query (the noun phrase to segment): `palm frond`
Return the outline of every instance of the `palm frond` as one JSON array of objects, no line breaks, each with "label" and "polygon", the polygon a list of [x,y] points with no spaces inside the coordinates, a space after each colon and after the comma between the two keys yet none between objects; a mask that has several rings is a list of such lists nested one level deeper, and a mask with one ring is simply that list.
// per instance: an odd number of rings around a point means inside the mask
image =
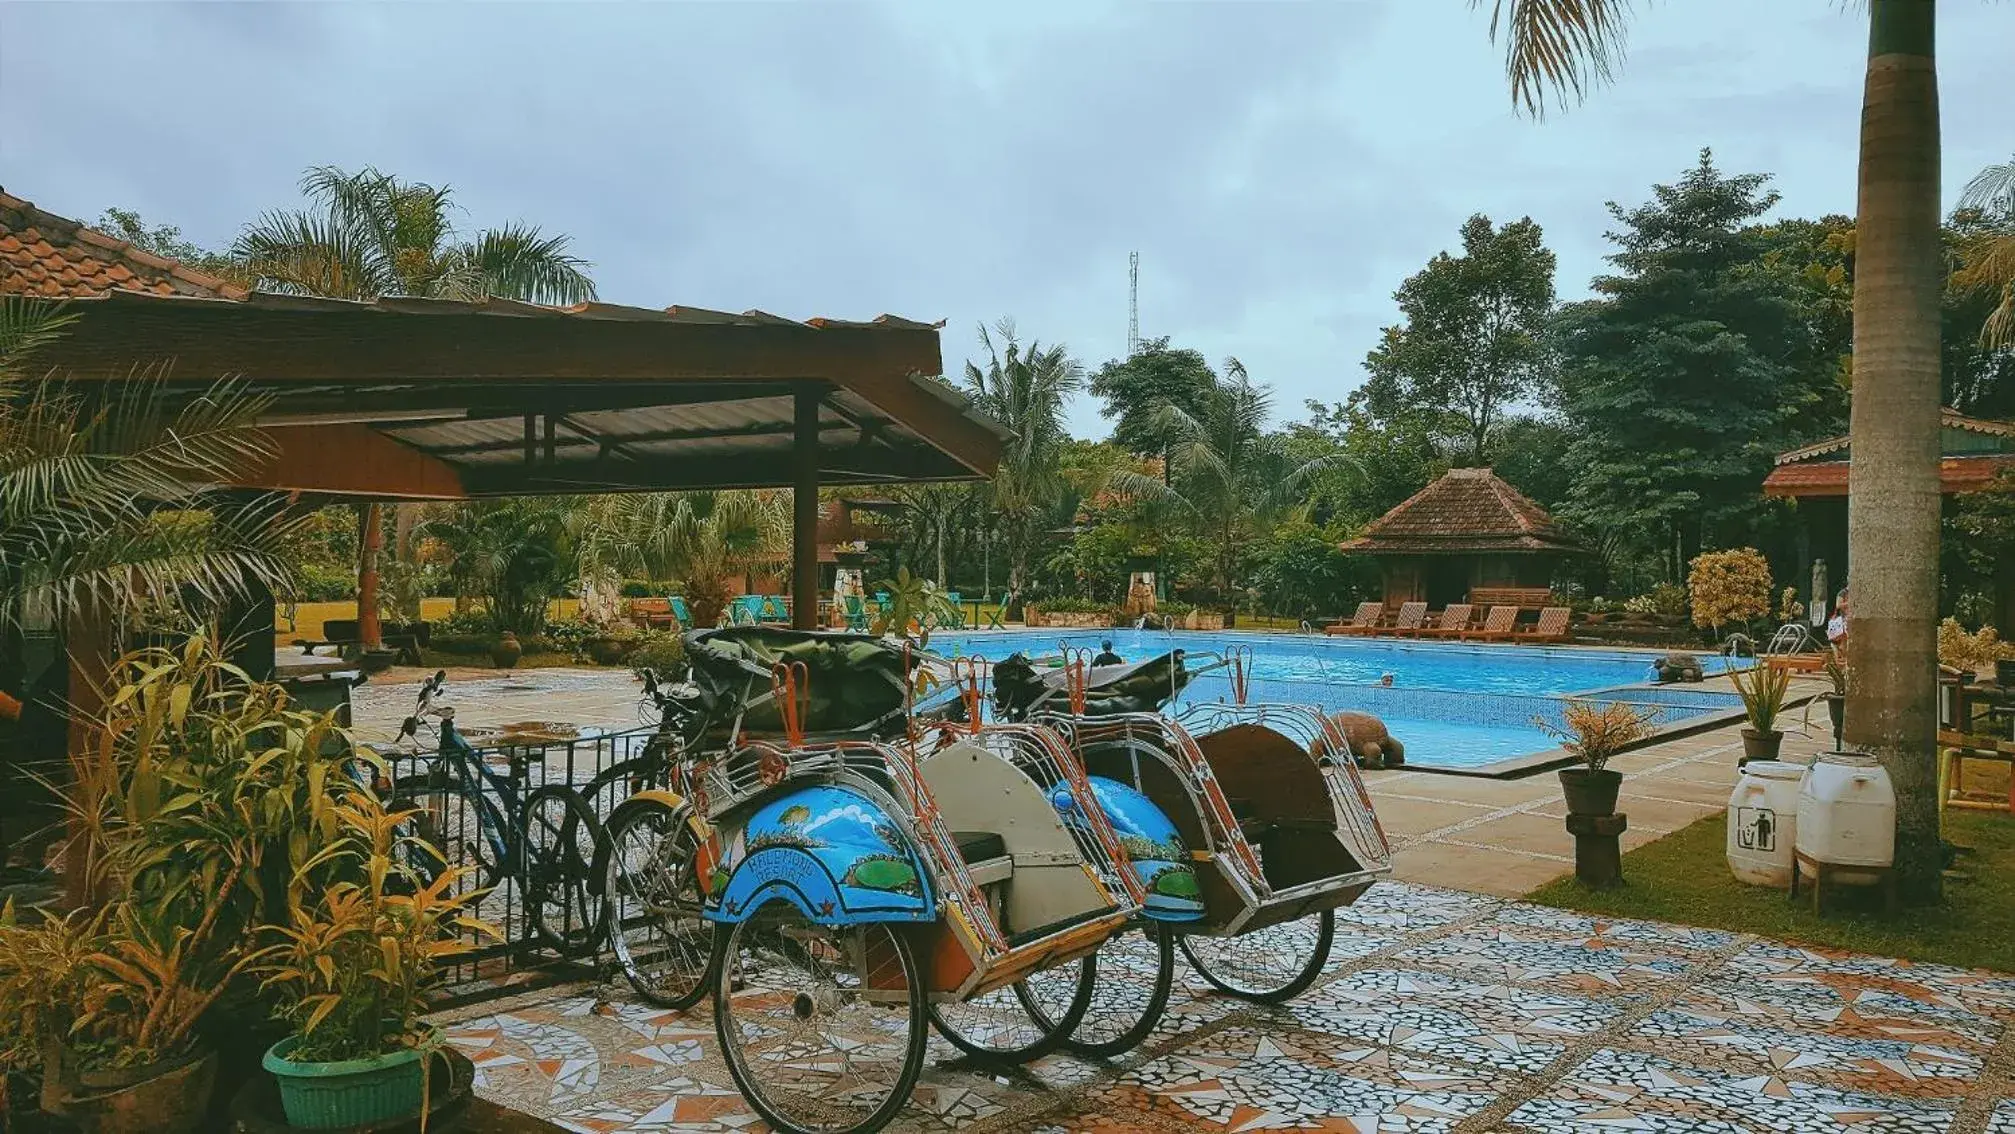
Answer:
[{"label": "palm frond", "polygon": [[471,268],[485,294],[531,302],[563,305],[594,300],[596,291],[586,271],[592,264],[567,252],[568,239],[565,235],[544,236],[536,226],[514,224],[481,232],[475,241],[458,247],[451,258]]},{"label": "palm frond", "polygon": [[2015,157],[2008,162],[1989,165],[1969,181],[1959,200],[1959,207],[1963,209],[1977,209],[1986,214],[2015,219]]},{"label": "palm frond", "polygon": [[297,212],[269,212],[241,233],[233,245],[232,254],[243,261],[260,288],[288,293],[367,301],[396,289],[397,277],[370,230],[334,216]]},{"label": "palm frond", "polygon": [[1562,105],[1580,101],[1595,86],[1609,81],[1625,50],[1626,20],[1633,6],[1630,0],[1471,0],[1472,9],[1491,4],[1490,35],[1494,44],[1502,34],[1506,52],[1506,74],[1515,104],[1534,117],[1544,117],[1550,99]]}]

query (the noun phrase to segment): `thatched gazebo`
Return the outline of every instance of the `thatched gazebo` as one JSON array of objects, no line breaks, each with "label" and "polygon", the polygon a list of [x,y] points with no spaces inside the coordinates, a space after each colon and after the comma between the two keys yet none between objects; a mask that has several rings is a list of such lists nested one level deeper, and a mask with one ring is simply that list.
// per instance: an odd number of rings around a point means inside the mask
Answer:
[{"label": "thatched gazebo", "polygon": [[1437,608],[1451,602],[1504,601],[1509,595],[1477,593],[1525,591],[1535,600],[1528,605],[1541,605],[1560,559],[1586,550],[1540,506],[1485,468],[1454,468],[1367,526],[1359,536],[1340,545],[1343,551],[1378,557],[1382,571],[1384,601],[1389,609],[1407,601],[1426,601]]}]

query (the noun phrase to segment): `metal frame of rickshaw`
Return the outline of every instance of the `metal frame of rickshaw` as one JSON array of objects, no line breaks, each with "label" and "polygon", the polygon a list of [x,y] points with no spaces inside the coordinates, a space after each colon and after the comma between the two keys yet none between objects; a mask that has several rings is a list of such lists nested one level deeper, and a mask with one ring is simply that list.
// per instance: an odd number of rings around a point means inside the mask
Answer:
[{"label": "metal frame of rickshaw", "polygon": [[[1040,788],[1027,766],[1031,760],[1052,760],[1074,796],[1090,799],[1081,767],[1054,735],[1036,727],[961,736],[958,724],[940,728],[938,747],[924,754],[915,730],[902,742],[808,740],[798,726],[808,693],[803,662],[777,666],[774,691],[787,728],[783,743],[763,739],[701,769],[704,811],[726,879],[707,888],[708,918],[718,924],[745,919],[774,899],[789,901],[815,923],[836,926],[873,921],[900,921],[934,928],[919,956],[927,960],[928,993],[934,1000],[963,1000],[1018,981],[1034,971],[1089,955],[1139,911],[1138,893],[1107,885],[1125,855],[1103,821],[1085,830],[1058,823],[1078,847],[1078,864],[1101,906],[1065,920],[1010,935],[1002,930],[926,781],[925,766],[969,737],[980,736],[976,746]],[[767,846],[734,857],[738,820],[746,822],[771,804],[815,786],[838,787],[870,801],[892,825],[917,867],[920,894],[911,902],[891,902],[883,908],[845,909],[837,880],[790,876],[797,856],[776,856],[776,869],[743,876]],[[814,897],[804,892],[806,886],[830,890]]]},{"label": "metal frame of rickshaw", "polygon": [[[1391,872],[1391,852],[1339,725],[1319,711],[1304,706],[1247,703],[1252,662],[1250,647],[1235,646],[1218,662],[1230,669],[1234,703],[1199,703],[1173,718],[1155,712],[1083,717],[1086,665],[1083,652],[1066,647],[1065,664],[1070,713],[1039,712],[1031,720],[1060,734],[1090,775],[1102,774],[1091,758],[1101,748],[1119,748],[1128,753],[1132,785],[1169,814],[1166,786],[1154,792],[1141,774],[1141,753],[1157,760],[1182,792],[1182,816],[1168,815],[1191,843],[1190,854],[1198,870],[1206,911],[1202,919],[1181,924],[1184,934],[1234,936],[1349,904],[1373,883]],[[1268,880],[1259,849],[1249,839],[1205,747],[1234,728],[1255,726],[1277,735],[1280,745],[1295,747],[1320,775],[1339,847],[1356,863],[1356,870],[1318,876],[1277,888]],[[1300,864],[1287,862],[1276,872],[1292,875]]]}]

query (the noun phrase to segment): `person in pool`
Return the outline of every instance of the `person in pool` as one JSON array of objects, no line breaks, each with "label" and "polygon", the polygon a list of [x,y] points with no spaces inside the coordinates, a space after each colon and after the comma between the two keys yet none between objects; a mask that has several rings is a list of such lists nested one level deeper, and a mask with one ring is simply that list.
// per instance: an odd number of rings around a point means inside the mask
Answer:
[{"label": "person in pool", "polygon": [[1104,640],[1101,644],[1101,652],[1092,659],[1091,666],[1096,667],[1125,664],[1123,658],[1114,652],[1112,640]]}]

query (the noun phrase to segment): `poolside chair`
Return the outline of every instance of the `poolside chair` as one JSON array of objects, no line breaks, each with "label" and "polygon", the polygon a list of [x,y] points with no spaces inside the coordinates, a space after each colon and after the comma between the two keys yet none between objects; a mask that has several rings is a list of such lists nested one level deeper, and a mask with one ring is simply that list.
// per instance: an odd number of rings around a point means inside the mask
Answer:
[{"label": "poolside chair", "polygon": [[670,612],[677,620],[678,627],[684,629],[694,629],[694,622],[692,614],[683,596],[673,595],[668,600]]},{"label": "poolside chair", "polygon": [[1456,638],[1471,629],[1475,609],[1472,603],[1451,603],[1445,607],[1433,626],[1424,626],[1415,632],[1416,636],[1427,638]]},{"label": "poolside chair", "polygon": [[861,597],[857,594],[849,594],[844,597],[844,612],[848,630],[866,632],[871,629],[870,620]]},{"label": "poolside chair", "polygon": [[1490,641],[1508,641],[1512,639],[1515,623],[1520,610],[1518,606],[1494,605],[1489,608],[1483,625],[1478,629],[1463,633],[1461,637],[1465,640]]},{"label": "poolside chair", "polygon": [[1003,620],[1008,604],[1009,592],[1003,592],[991,610],[986,610],[985,615],[987,622],[986,629],[1006,629]]},{"label": "poolside chair", "polygon": [[780,596],[764,596],[761,600],[763,620],[767,622],[787,624],[792,621],[786,601]]},{"label": "poolside chair", "polygon": [[1355,635],[1368,634],[1374,631],[1383,615],[1384,605],[1381,601],[1367,601],[1359,604],[1352,620],[1346,623],[1336,623],[1326,628],[1326,633],[1332,635]]},{"label": "poolside chair", "polygon": [[1428,604],[1424,601],[1409,601],[1402,604],[1392,626],[1381,630],[1373,630],[1374,635],[1412,636],[1422,628],[1426,618]]},{"label": "poolside chair", "polygon": [[965,622],[962,604],[962,598],[959,592],[953,591],[945,591],[945,596],[949,603],[950,613],[939,620],[939,628],[957,630],[965,629]]},{"label": "poolside chair", "polygon": [[1565,607],[1546,607],[1541,609],[1537,624],[1530,631],[1514,631],[1510,639],[1519,642],[1552,643],[1569,641],[1570,609]]}]

